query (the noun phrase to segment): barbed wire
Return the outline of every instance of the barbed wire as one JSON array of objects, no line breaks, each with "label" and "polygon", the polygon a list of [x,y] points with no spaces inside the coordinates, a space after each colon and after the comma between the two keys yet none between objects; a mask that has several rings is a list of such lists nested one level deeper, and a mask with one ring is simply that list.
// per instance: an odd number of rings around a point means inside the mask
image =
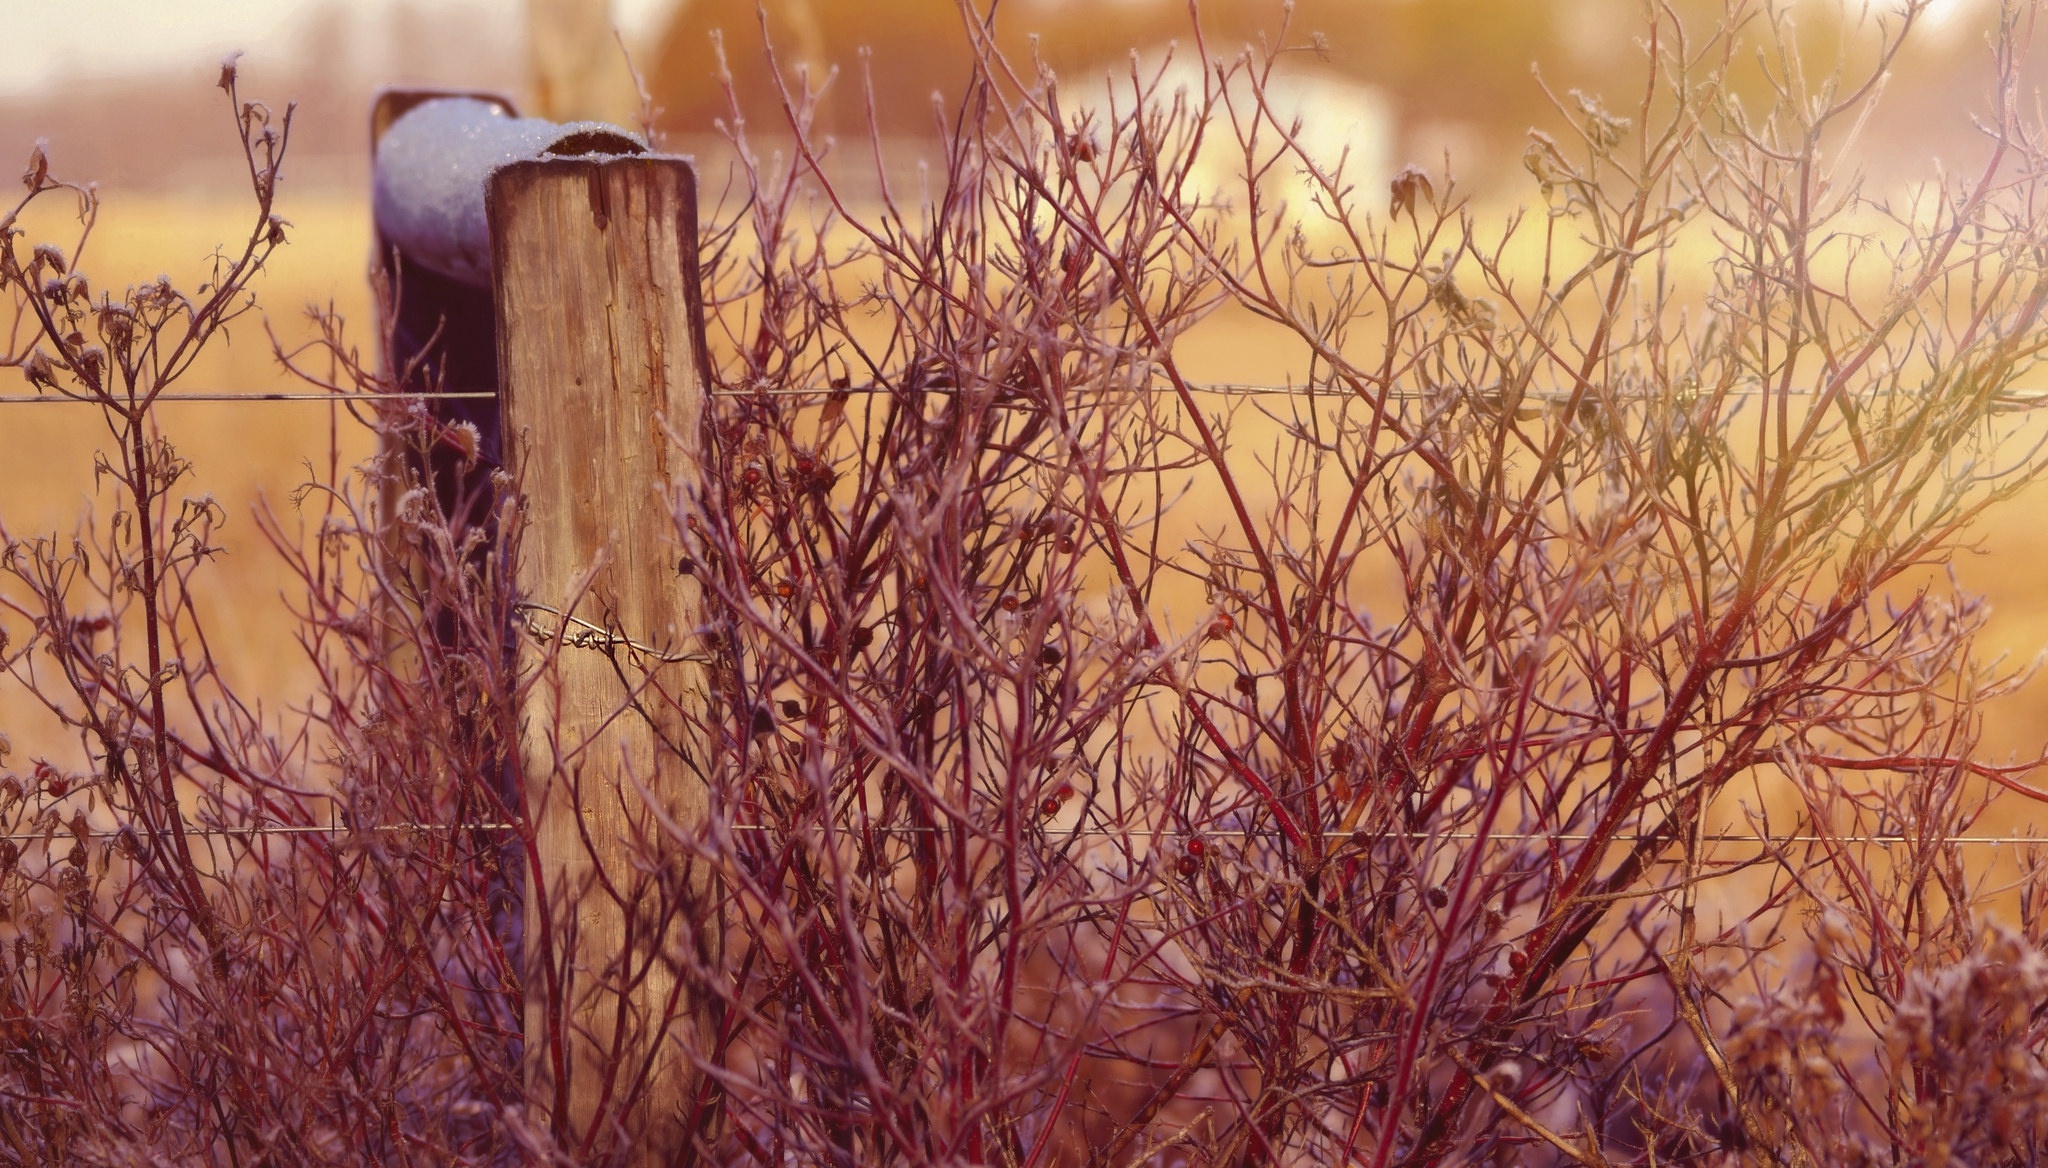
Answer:
[{"label": "barbed wire", "polygon": [[[147,403],[255,403],[260,402],[325,403],[497,399],[496,390],[392,392],[279,392],[224,390],[158,394]],[[709,396],[735,399],[816,398],[910,394],[956,395],[967,392],[996,393],[1003,400],[1015,403],[1020,391],[991,388],[974,391],[951,385],[911,387],[871,384],[839,387],[803,387],[713,388]],[[1185,388],[1197,394],[1244,397],[1273,396],[1356,399],[1359,395],[1340,386],[1237,382],[1189,382]],[[1622,402],[1694,402],[1708,398],[1812,397],[1823,391],[1813,387],[1744,387],[1712,392],[1687,390],[1671,395],[1632,393],[1619,395]],[[0,405],[60,404],[126,406],[123,400],[59,394],[0,395]],[[2031,389],[1996,395],[1991,405],[2014,411],[2048,407],[2048,390]],[[1393,390],[1379,396],[1396,401],[1443,401],[1464,391],[1457,387],[1419,387]],[[1575,395],[1568,391],[1531,390],[1518,397],[1518,403],[1557,405],[1568,403]],[[1133,391],[1131,386],[1098,384],[1073,387],[1075,392],[1094,394]],[[1866,391],[1848,395],[1859,402],[1911,394]],[[1498,401],[1502,395],[1497,386],[1478,389],[1478,396]],[[1162,384],[1147,392],[1170,392]]]},{"label": "barbed wire", "polygon": [[[281,392],[222,390],[157,394],[148,404],[185,403],[229,404],[267,402],[323,403],[497,399],[496,390],[392,392]],[[519,824],[502,822],[446,824],[409,823],[356,826],[336,821],[325,824],[277,824],[242,827],[186,827],[187,836],[225,837],[499,831],[518,830]],[[1712,832],[1697,838],[1700,843],[1800,845],[1864,841],[1886,848],[1915,841],[1938,845],[2009,847],[2048,843],[2048,839],[2032,836],[1941,836],[1918,840],[1901,835],[1851,837],[1804,834],[1778,836]],[[950,384],[909,388],[870,383],[856,386],[712,389],[710,396],[728,398],[821,398],[888,395],[899,393],[958,394],[966,391]],[[1343,387],[1245,382],[1185,383],[1191,393],[1228,396],[1356,397]],[[1196,832],[1159,828],[1073,829],[1047,828],[1048,834],[1088,838],[1279,838],[1280,833],[1221,828]],[[69,838],[118,839],[133,828],[95,829],[81,834],[55,825],[43,831],[0,834],[0,840],[23,842]],[[1690,390],[1676,399],[1815,396],[1817,388],[1744,387],[1709,395]],[[58,404],[125,406],[123,401],[60,394],[0,395],[0,405]],[[1484,838],[1507,843],[1570,843],[1591,841],[1592,833],[1490,833]],[[1994,397],[1991,404],[2020,411],[2048,406],[2048,390],[2026,390]],[[1457,842],[1479,839],[1475,832],[1382,832],[1369,838]],[[626,640],[570,615],[567,620],[634,649],[667,660],[698,660],[700,655],[672,655]],[[894,836],[938,833],[949,829],[933,827],[867,827],[846,823],[840,830]],[[1400,389],[1382,395],[1391,400],[1444,400],[1456,387]],[[1538,404],[1563,404],[1575,396],[1565,391],[1529,391],[1518,400]],[[1637,843],[1666,837],[1635,834],[1609,836],[1611,843]],[[1092,393],[1129,392],[1133,386],[1092,385],[1075,388]],[[1328,839],[1354,839],[1359,832],[1332,829],[1319,834]],[[767,824],[729,824],[729,831],[766,832]],[[529,603],[520,607],[563,618],[565,614],[547,606]],[[1664,401],[1673,399],[1647,394],[1628,394],[1623,401]],[[1499,400],[1498,387],[1478,391]],[[577,644],[591,633],[569,634]],[[1897,395],[1860,393],[1858,399]]]}]

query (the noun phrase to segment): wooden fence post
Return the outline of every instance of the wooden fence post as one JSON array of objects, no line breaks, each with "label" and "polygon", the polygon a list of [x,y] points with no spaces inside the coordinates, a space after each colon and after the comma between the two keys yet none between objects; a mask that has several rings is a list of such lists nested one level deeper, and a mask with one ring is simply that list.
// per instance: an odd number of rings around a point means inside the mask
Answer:
[{"label": "wooden fence post", "polygon": [[681,159],[638,155],[517,162],[494,173],[489,188],[505,454],[523,497],[518,569],[524,663],[542,669],[521,710],[524,812],[533,826],[525,915],[527,1080],[534,1104],[550,1113],[557,1136],[577,1142],[621,1117],[634,1150],[627,1164],[666,1163],[688,1134],[680,1130],[695,1082],[684,1047],[700,1040],[703,1013],[679,991],[684,946],[716,943],[698,919],[701,885],[652,860],[665,851],[644,791],[684,825],[702,822],[709,748],[708,675],[694,631],[702,625],[703,592],[693,576],[680,574],[670,503],[674,490],[699,478],[706,380],[697,268],[694,174]]}]

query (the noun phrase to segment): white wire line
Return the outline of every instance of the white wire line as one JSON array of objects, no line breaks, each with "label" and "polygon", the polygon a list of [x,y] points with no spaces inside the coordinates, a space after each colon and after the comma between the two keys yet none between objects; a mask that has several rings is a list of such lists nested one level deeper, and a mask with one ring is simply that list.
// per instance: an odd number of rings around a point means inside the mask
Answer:
[{"label": "white wire line", "polygon": [[[211,403],[296,402],[336,402],[453,399],[496,399],[496,391],[400,392],[372,393],[282,393],[226,390],[182,393],[162,393],[148,400],[148,404],[192,402]],[[66,403],[82,405],[109,405],[120,407],[130,404],[120,399],[103,400],[98,398],[57,394],[0,395],[0,405],[21,405]]]},{"label": "white wire line", "polygon": [[[159,393],[148,403],[254,403],[258,402],[333,403],[420,400],[495,400],[496,390],[392,392],[274,392],[225,390]],[[956,385],[930,385],[914,389],[880,384],[837,387],[724,388],[711,390],[711,396],[729,398],[829,398],[836,395],[875,396],[917,392],[950,396],[964,391]],[[1189,382],[1185,388],[1197,394],[1241,397],[1274,396],[1350,399],[1355,395],[1341,387],[1237,382]],[[1684,404],[1709,396],[1740,399],[1781,396],[1810,397],[1822,392],[1814,387],[1796,387],[1785,390],[1762,387],[1742,387],[1711,394],[1688,390],[1670,399]],[[67,404],[124,406],[125,401],[59,394],[0,395],[0,405]],[[2048,390],[2030,389],[2001,394],[1991,404],[2017,411],[2048,406]],[[1395,401],[1442,401],[1457,392],[1453,387],[1397,389],[1383,396]],[[1527,391],[1519,400],[1524,403],[1557,405],[1570,401],[1573,395],[1566,391]],[[1127,389],[1119,384],[1076,387],[1083,393],[1115,393]],[[1623,394],[1622,402],[1666,401],[1654,394]],[[1865,392],[1850,395],[1860,401],[1902,395]],[[1480,390],[1482,396],[1499,399],[1497,386]]]}]

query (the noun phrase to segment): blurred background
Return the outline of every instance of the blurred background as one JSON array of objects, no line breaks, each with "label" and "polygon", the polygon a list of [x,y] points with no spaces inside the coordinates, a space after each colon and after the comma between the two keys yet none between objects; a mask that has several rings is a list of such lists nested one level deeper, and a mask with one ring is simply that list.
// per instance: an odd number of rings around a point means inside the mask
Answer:
[{"label": "blurred background", "polygon": [[[0,0],[11,51],[0,58],[0,157],[22,157],[37,138],[48,138],[58,170],[115,188],[163,193],[228,193],[238,189],[234,154],[211,85],[220,56],[242,50],[246,95],[299,103],[290,180],[297,190],[359,192],[367,186],[367,106],[380,86],[422,84],[502,90],[532,113],[629,120],[639,108],[626,65],[628,51],[652,92],[662,131],[681,147],[709,137],[730,107],[717,77],[712,35],[721,34],[735,89],[756,133],[776,129],[763,27],[789,77],[806,67],[815,85],[837,69],[825,129],[866,134],[859,87],[872,84],[879,127],[889,140],[930,138],[934,99],[958,98],[967,70],[960,7],[948,0],[620,0],[398,0],[73,0]],[[1368,158],[1438,165],[1449,150],[1463,181],[1488,184],[1518,172],[1523,133],[1546,118],[1533,64],[1559,94],[1572,87],[1603,94],[1617,110],[1631,104],[1640,81],[1641,0],[1299,0],[1285,29],[1274,0],[1205,0],[1200,13],[1212,56],[1267,37],[1300,48],[1289,83],[1315,94],[1319,121],[1336,121]],[[1995,0],[1936,0],[1896,77],[1872,166],[1913,165],[1972,144],[1968,111],[1982,105]],[[1020,61],[1035,49],[1071,89],[1128,69],[1129,53],[1194,55],[1185,0],[1002,0],[997,36]],[[1804,42],[1817,51],[1868,42],[1852,28],[1866,8],[1877,14],[1896,4],[1811,0],[1796,4]],[[1703,27],[1721,13],[1723,0],[1677,0],[1676,9]]]},{"label": "blurred background", "polygon": [[[720,32],[732,88],[757,140],[777,137],[780,115],[764,45],[772,40],[786,76],[832,85],[820,123],[828,133],[865,137],[862,88],[871,86],[879,132],[899,162],[931,149],[940,112],[959,97],[968,71],[961,8],[942,0],[535,0],[0,0],[0,164],[22,160],[43,139],[56,175],[99,182],[105,209],[82,267],[105,289],[168,273],[195,284],[214,249],[247,234],[250,202],[228,110],[215,84],[222,55],[240,50],[243,98],[298,103],[280,206],[293,236],[257,286],[275,338],[288,347],[310,334],[301,306],[338,309],[367,353],[375,335],[366,278],[370,250],[368,113],[381,86],[428,85],[503,91],[530,113],[633,122],[641,106],[626,61],[638,66],[669,148],[699,155],[707,193],[719,189],[717,120],[731,115],[712,36]],[[1630,113],[1641,85],[1642,0],[1299,0],[1285,28],[1274,0],[1203,0],[1201,22],[1212,56],[1266,37],[1296,49],[1279,93],[1308,115],[1317,149],[1351,148],[1362,190],[1409,162],[1451,171],[1487,205],[1505,211],[1536,196],[1520,164],[1527,129],[1554,120],[1532,65],[1557,95],[1574,88],[1604,95],[1615,112]],[[222,584],[232,597],[276,597],[284,582],[254,539],[249,506],[284,503],[312,466],[345,465],[369,453],[369,438],[324,404],[166,405],[163,424],[231,515]],[[1923,32],[1897,64],[1882,116],[1866,135],[1858,162],[1878,187],[1968,164],[1986,147],[1971,118],[1987,107],[1997,0],[1935,0]],[[1063,92],[1099,93],[1133,58],[1194,60],[1186,0],[1002,0],[997,36],[1018,61],[1035,52],[1061,76]],[[15,535],[68,530],[95,500],[91,455],[105,428],[78,406],[0,406],[0,523]],[[2048,644],[2048,559],[2024,501],[1995,512],[1981,530],[1980,552],[1956,566],[1962,585],[1992,597],[1991,647],[2026,661]],[[264,390],[290,387],[263,327],[245,324],[181,389]],[[1872,38],[1856,22],[1893,5],[1846,0],[1791,0],[1805,44],[1822,55],[1867,53]],[[2037,685],[1995,711],[1989,739],[1995,752],[2038,750],[2048,733],[2048,685]],[[222,604],[223,637],[261,646],[282,616],[277,606]],[[299,666],[273,651],[246,660],[243,676],[289,689]],[[1215,345],[1217,366],[1242,379],[1284,378],[1227,341]],[[1722,13],[1722,0],[1671,0],[1677,11],[1704,28]],[[61,222],[31,221],[31,235],[66,238]],[[0,370],[0,395],[24,391],[12,370]]]}]

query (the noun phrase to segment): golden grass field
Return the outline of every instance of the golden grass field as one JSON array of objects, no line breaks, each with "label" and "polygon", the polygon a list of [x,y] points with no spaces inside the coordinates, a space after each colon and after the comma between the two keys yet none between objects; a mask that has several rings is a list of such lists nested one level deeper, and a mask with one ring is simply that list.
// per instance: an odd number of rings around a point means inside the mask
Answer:
[{"label": "golden grass field", "polygon": [[[291,526],[292,492],[335,458],[343,468],[362,461],[374,447],[368,434],[337,409],[319,403],[164,405],[158,415],[168,437],[195,466],[188,491],[213,495],[226,509],[225,555],[209,569],[215,586],[208,614],[225,673],[276,710],[305,701],[310,679],[292,640],[286,576],[256,529],[255,508],[273,506]],[[313,335],[304,309],[330,305],[349,320],[351,336],[369,353],[375,333],[367,280],[371,228],[366,200],[333,196],[292,198],[287,192],[280,210],[294,224],[290,240],[255,286],[271,327],[289,345]],[[95,492],[93,456],[108,434],[93,410],[75,404],[0,405],[0,523],[13,538],[68,533],[91,507],[111,507],[111,495]],[[189,287],[200,281],[212,251],[248,231],[241,206],[106,191],[100,222],[80,266],[99,288],[116,288],[166,272]],[[1976,532],[1976,547],[1953,564],[1961,588],[1988,597],[1993,607],[1982,650],[2024,663],[2048,648],[2048,541],[2041,518],[2048,496],[2046,483],[1990,513]],[[1204,380],[1277,381],[1302,372],[1280,366],[1286,347],[1263,343],[1250,325],[1226,320],[1190,336],[1180,351],[1190,372]],[[268,391],[305,388],[279,366],[259,315],[237,324],[228,344],[210,353],[181,389]],[[1996,758],[2037,753],[2048,740],[2048,677],[1989,707],[1984,750]],[[0,723],[24,754],[69,757],[79,746],[23,705],[19,693],[0,693]],[[2021,831],[2048,820],[2048,808],[2009,798],[1984,831]],[[18,376],[0,370],[0,394],[25,392]],[[29,225],[61,240],[70,235],[56,219]],[[1241,449],[1268,444],[1243,431],[1232,435]],[[2025,424],[2037,439],[2043,424]]]}]

